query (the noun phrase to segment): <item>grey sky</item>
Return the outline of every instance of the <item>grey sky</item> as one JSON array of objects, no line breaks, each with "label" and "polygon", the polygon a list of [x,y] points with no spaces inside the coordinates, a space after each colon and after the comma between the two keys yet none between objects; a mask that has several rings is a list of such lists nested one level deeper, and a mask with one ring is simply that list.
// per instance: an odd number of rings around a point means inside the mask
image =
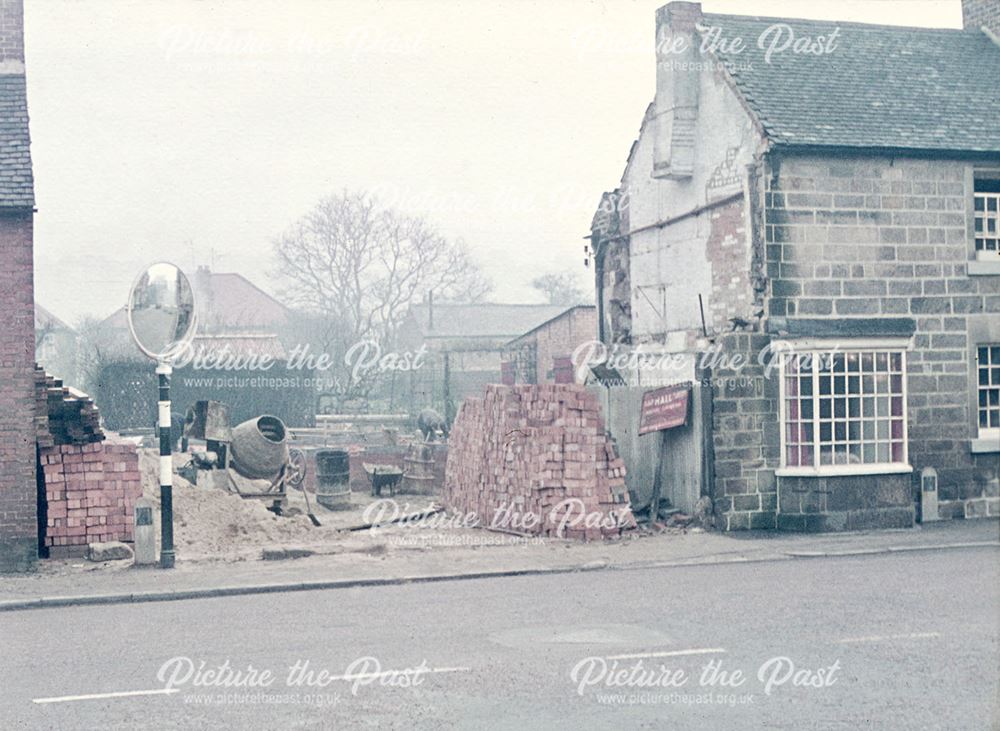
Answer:
[{"label": "grey sky", "polygon": [[[538,301],[527,283],[537,272],[571,270],[589,287],[590,271],[583,268],[583,239],[601,192],[614,187],[654,89],[654,11],[664,0],[633,2],[315,2],[140,2],[27,0],[25,21],[29,104],[36,185],[36,300],[72,324],[85,314],[104,316],[122,304],[137,269],[156,259],[170,259],[186,268],[213,263],[216,271],[240,271],[269,290],[270,240],[326,194],[346,188],[374,190],[388,203],[425,216],[449,237],[463,239],[496,286],[497,301]],[[878,1],[704,0],[704,11],[961,28],[960,0]]]}]

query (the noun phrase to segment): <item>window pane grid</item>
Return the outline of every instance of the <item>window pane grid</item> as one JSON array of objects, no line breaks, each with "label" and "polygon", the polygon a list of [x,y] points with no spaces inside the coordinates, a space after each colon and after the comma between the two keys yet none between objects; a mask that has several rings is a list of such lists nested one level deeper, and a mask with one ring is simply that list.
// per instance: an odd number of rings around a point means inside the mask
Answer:
[{"label": "window pane grid", "polygon": [[978,415],[979,430],[1000,428],[1000,343],[977,347]]},{"label": "window pane grid", "polygon": [[988,251],[1000,253],[1000,193],[984,192],[975,192],[974,197],[974,217],[975,247],[977,251]]},{"label": "window pane grid", "polygon": [[897,351],[852,351],[846,352],[797,354],[786,357],[784,372],[784,466],[815,467],[856,464],[889,464],[905,462],[904,366],[902,353]]}]

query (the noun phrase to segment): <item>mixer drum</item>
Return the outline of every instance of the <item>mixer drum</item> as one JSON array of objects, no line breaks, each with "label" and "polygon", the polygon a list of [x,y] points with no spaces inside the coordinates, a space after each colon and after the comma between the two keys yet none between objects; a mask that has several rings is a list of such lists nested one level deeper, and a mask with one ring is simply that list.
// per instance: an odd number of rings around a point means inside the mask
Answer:
[{"label": "mixer drum", "polygon": [[288,461],[288,450],[286,440],[286,428],[282,421],[275,416],[265,415],[243,422],[232,430],[230,465],[238,474],[249,479],[273,479]]}]

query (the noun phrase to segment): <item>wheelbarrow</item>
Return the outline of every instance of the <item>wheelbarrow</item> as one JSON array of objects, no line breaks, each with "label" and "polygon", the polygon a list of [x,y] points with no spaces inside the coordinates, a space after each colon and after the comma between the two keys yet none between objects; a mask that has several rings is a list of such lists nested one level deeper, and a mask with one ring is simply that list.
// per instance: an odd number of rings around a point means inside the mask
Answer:
[{"label": "wheelbarrow", "polygon": [[394,465],[363,463],[363,467],[369,478],[371,483],[371,496],[381,496],[381,492],[383,488],[388,488],[390,496],[394,496],[396,487],[402,479],[404,470]]}]

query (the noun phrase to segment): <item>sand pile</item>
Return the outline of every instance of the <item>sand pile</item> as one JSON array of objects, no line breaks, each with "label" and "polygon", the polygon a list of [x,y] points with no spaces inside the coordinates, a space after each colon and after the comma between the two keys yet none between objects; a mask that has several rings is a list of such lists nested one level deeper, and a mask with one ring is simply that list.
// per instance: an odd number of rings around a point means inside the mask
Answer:
[{"label": "sand pile", "polygon": [[[173,479],[174,533],[176,547],[187,558],[206,558],[259,557],[261,548],[278,544],[296,544],[315,541],[320,538],[333,539],[335,532],[314,528],[305,515],[279,516],[267,510],[268,501],[246,499],[213,487],[197,487],[175,473]],[[158,456],[156,450],[140,449],[140,466],[144,496],[151,499],[159,513]],[[175,470],[187,461],[186,455],[174,455]],[[159,527],[159,514],[154,522]]]}]

